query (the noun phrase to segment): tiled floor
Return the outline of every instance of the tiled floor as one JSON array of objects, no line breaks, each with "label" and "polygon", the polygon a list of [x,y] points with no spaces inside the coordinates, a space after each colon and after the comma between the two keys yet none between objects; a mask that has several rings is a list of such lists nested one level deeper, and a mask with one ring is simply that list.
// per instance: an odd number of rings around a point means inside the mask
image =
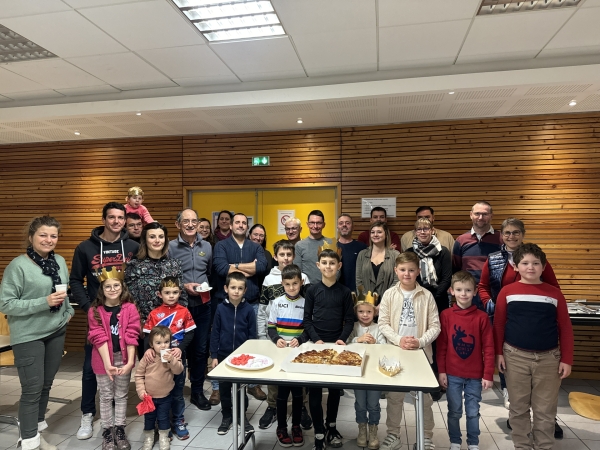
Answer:
[{"label": "tiled floor", "polygon": [[[99,420],[94,421],[94,435],[91,439],[82,441],[75,438],[80,421],[80,401],[82,353],[69,353],[64,357],[50,396],[71,399],[72,404],[50,403],[46,417],[49,427],[44,433],[45,439],[60,449],[96,449],[101,447]],[[577,416],[568,404],[568,392],[581,391],[600,395],[600,381],[566,380],[560,392],[558,414],[560,424],[564,430],[564,439],[556,443],[554,449],[583,450],[600,450],[600,423]],[[185,417],[189,425],[190,439],[183,441],[174,440],[171,445],[175,449],[191,448],[214,449],[227,449],[231,447],[232,432],[224,436],[217,435],[216,430],[221,420],[220,410],[217,406],[210,411],[201,411],[188,404]],[[506,424],[508,412],[503,406],[497,387],[482,394],[480,450],[504,450],[513,448]],[[0,414],[17,414],[20,386],[14,367],[0,369]],[[347,391],[341,402],[337,425],[341,434],[346,438],[342,448],[349,450],[359,450],[356,444],[357,426],[355,422],[352,391]],[[251,399],[247,413],[256,430],[256,441],[258,450],[269,450],[280,447],[276,444],[275,425],[267,430],[259,430],[258,421],[266,407],[266,403]],[[139,402],[132,382],[129,399],[128,420],[126,432],[134,450],[141,448],[143,419],[136,414],[135,405]],[[434,441],[437,449],[449,449],[449,442],[446,426],[447,403],[444,397],[434,405],[435,428]],[[413,405],[405,402],[405,414],[403,419],[402,450],[412,449],[415,438],[415,417]],[[0,424],[0,450],[16,445],[17,429],[11,425]],[[382,413],[379,435],[381,440],[385,437],[386,401],[381,399]],[[305,432],[306,442],[302,449],[312,449],[313,430]],[[189,387],[185,394],[189,399]]]}]

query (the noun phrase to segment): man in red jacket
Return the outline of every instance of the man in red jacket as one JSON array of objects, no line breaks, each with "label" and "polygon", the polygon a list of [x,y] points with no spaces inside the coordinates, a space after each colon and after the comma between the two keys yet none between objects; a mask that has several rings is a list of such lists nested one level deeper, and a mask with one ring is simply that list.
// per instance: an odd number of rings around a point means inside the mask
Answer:
[{"label": "man in red jacket", "polygon": [[475,278],[467,271],[458,271],[452,278],[450,291],[457,301],[452,307],[443,311],[440,316],[441,332],[437,341],[437,358],[440,386],[445,387],[448,403],[448,431],[452,450],[460,450],[462,441],[459,421],[462,415],[462,397],[464,391],[468,450],[479,450],[479,406],[482,389],[487,389],[493,386],[494,363],[495,356],[494,351],[493,331],[487,314],[477,308],[472,302],[476,289]]}]

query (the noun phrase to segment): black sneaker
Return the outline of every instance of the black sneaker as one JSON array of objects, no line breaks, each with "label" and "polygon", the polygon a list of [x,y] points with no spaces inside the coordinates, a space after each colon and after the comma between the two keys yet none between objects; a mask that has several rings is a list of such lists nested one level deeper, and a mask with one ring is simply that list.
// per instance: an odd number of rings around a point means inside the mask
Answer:
[{"label": "black sneaker", "polygon": [[203,410],[210,410],[211,406],[208,400],[204,395],[203,393],[192,393],[190,397],[190,403],[197,407],[198,409]]},{"label": "black sneaker", "polygon": [[313,446],[313,450],[324,450],[326,447],[325,442],[325,438],[321,439],[319,439],[315,438],[314,444]]},{"label": "black sneaker", "polygon": [[562,428],[558,425],[557,421],[555,419],[555,428],[554,435],[555,439],[563,439],[563,435],[564,435]]},{"label": "black sneaker", "polygon": [[325,440],[327,445],[333,448],[337,448],[342,447],[343,443],[343,438],[334,425],[327,428]]},{"label": "black sneaker", "polygon": [[512,430],[512,427],[511,427],[509,419],[507,419],[507,423],[506,423],[509,430]]},{"label": "black sneaker", "polygon": [[262,429],[268,429],[276,420],[277,419],[276,408],[268,406],[266,410],[262,417],[260,418],[259,423],[259,428]]},{"label": "black sneaker", "polygon": [[218,428],[217,433],[220,435],[224,435],[228,433],[232,426],[232,417],[223,417],[222,421],[219,427]]},{"label": "black sneaker", "polygon": [[246,417],[244,417],[244,430],[246,434],[247,435],[251,433],[254,433],[255,430],[253,426],[251,425]]},{"label": "black sneaker", "polygon": [[304,430],[308,430],[312,428],[313,422],[305,406],[303,406],[302,409],[300,425]]}]

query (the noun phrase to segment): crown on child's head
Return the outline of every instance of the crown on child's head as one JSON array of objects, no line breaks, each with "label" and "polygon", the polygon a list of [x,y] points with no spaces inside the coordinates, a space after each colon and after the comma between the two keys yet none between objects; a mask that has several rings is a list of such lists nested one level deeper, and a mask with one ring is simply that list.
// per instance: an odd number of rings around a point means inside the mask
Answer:
[{"label": "crown on child's head", "polygon": [[110,271],[108,271],[106,267],[103,267],[101,272],[96,277],[100,283],[101,283],[109,279],[117,279],[122,281],[124,280],[126,263],[123,263],[121,267],[117,266],[109,266]]},{"label": "crown on child's head", "polygon": [[374,307],[376,303],[378,298],[378,293],[372,294],[369,290],[365,295],[364,291],[364,287],[361,285],[357,287],[359,293],[358,294],[355,298],[355,304],[363,303],[367,303],[373,305]]},{"label": "crown on child's head", "polygon": [[322,251],[327,250],[331,250],[337,253],[340,257],[341,259],[342,253],[342,248],[338,247],[336,245],[328,243],[324,238],[322,245],[318,247],[318,255],[320,255]]}]

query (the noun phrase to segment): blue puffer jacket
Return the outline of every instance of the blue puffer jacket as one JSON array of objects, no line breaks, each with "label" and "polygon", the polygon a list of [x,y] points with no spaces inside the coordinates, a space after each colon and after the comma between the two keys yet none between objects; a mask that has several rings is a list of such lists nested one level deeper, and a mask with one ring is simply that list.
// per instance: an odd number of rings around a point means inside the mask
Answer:
[{"label": "blue puffer jacket", "polygon": [[213,359],[222,359],[227,356],[249,339],[257,339],[257,333],[256,317],[253,306],[243,300],[237,307],[233,305],[226,298],[217,308],[212,327],[210,343],[210,352]]}]

